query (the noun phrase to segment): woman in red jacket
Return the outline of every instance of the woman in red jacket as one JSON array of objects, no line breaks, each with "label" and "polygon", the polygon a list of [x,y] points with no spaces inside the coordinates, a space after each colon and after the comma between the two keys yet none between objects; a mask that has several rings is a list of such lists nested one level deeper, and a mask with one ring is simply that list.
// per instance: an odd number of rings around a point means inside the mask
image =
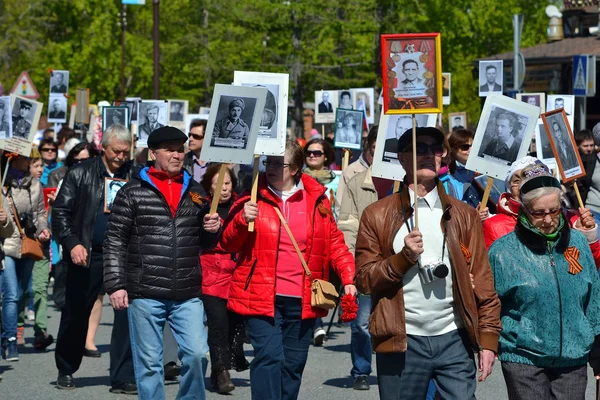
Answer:
[{"label": "woman in red jacket", "polygon": [[[211,382],[214,389],[221,394],[228,393],[235,389],[230,377],[229,369],[240,371],[248,369],[249,365],[244,355],[243,344],[244,322],[242,317],[227,310],[227,301],[232,277],[236,262],[235,253],[225,252],[219,243],[215,248],[209,251],[205,251],[201,254],[202,278],[202,300],[207,314],[208,336],[211,364]],[[237,199],[237,195],[233,190],[237,185],[237,179],[231,171],[227,169],[227,175],[224,179],[217,211],[223,220],[227,219],[231,206]],[[200,183],[212,199],[216,187],[221,164],[211,164],[207,169]]]},{"label": "woman in red jacket", "polygon": [[[246,316],[249,335],[254,349],[254,358],[250,367],[252,399],[297,399],[303,370],[307,359],[315,318],[327,316],[326,310],[311,307],[311,283],[304,270],[292,243],[276,212],[276,206],[283,214],[306,261],[314,279],[328,279],[330,263],[341,279],[346,293],[356,294],[356,289],[352,283],[354,276],[354,260],[345,243],[343,235],[336,226],[324,187],[310,177],[301,173],[305,155],[301,147],[296,141],[287,141],[285,157],[268,157],[265,162],[267,172],[260,177],[257,202],[250,202],[248,197],[242,198],[233,206],[224,230],[221,244],[225,251],[238,253],[238,260],[231,284],[228,307],[232,311]],[[248,222],[255,222],[254,232],[248,232]]]}]

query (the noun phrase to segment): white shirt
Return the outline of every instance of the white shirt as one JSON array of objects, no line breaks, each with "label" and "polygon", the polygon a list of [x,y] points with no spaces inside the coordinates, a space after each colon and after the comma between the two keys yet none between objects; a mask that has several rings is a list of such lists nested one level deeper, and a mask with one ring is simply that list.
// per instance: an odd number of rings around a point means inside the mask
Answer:
[{"label": "white shirt", "polygon": [[[445,279],[439,279],[427,284],[423,283],[418,273],[419,269],[419,263],[412,268],[403,276],[403,287],[405,307],[406,334],[422,336],[435,336],[447,333],[457,329],[462,324],[455,310],[452,288],[452,273],[447,246],[444,252],[443,261],[449,269],[449,273]],[[423,236],[423,244],[424,252],[419,259],[420,265],[424,266],[441,260],[444,239],[441,225],[443,210],[436,187],[423,198],[418,198],[419,229]],[[404,238],[410,233],[404,223],[394,238],[393,247],[395,253],[400,253],[404,245]],[[414,192],[409,188],[411,204],[414,204]],[[409,220],[411,230],[414,225],[414,217]]]}]

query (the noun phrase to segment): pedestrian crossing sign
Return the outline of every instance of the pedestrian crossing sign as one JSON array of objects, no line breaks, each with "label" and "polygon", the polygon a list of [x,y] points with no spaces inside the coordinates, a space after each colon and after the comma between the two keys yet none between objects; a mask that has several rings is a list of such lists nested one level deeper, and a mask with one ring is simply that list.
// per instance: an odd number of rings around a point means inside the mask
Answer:
[{"label": "pedestrian crossing sign", "polygon": [[19,96],[31,99],[39,99],[39,94],[32,81],[27,71],[22,71],[14,85],[11,91],[11,93]]}]

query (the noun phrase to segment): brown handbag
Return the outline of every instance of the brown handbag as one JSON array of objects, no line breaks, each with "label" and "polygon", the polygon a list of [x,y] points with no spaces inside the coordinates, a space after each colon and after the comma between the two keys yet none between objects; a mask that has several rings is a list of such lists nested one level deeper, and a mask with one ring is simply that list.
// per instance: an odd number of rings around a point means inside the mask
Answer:
[{"label": "brown handbag", "polygon": [[10,202],[13,210],[14,215],[14,219],[20,233],[21,239],[21,258],[30,258],[37,261],[44,259],[43,247],[41,242],[36,238],[31,238],[25,235],[20,223],[18,213],[15,206],[13,201],[12,196],[9,195]]},{"label": "brown handbag", "polygon": [[312,279],[312,275],[308,267],[300,249],[288,225],[279,208],[275,207],[274,208],[291,240],[297,254],[302,264],[306,274],[312,281],[311,286],[311,306],[327,310],[335,308],[336,304],[336,300],[339,295],[334,285],[325,280],[316,279]]}]

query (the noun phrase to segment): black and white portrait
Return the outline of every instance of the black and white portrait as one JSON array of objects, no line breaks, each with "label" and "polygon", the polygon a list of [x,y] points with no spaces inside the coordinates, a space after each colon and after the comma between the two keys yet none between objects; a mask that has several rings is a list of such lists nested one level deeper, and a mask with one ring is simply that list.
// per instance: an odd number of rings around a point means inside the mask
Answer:
[{"label": "black and white portrait", "polygon": [[326,90],[322,91],[315,91],[315,123],[335,123],[335,111],[338,107],[339,101],[339,91],[333,90]]},{"label": "black and white portrait", "polygon": [[338,92],[339,94],[339,103],[338,108],[350,110],[354,109],[353,108],[354,101],[353,100],[353,91],[351,90],[343,90]]},{"label": "black and white portrait", "polygon": [[61,70],[55,70],[51,72],[50,83],[50,93],[56,93],[63,94],[68,92],[69,82],[69,71]]},{"label": "black and white portrait", "polygon": [[242,86],[249,87],[259,87],[266,88],[268,91],[265,105],[259,127],[259,138],[264,139],[277,139],[278,115],[277,107],[279,100],[279,85],[273,84],[261,84],[259,85],[242,83]]},{"label": "black and white portrait", "polygon": [[547,95],[547,105],[546,110],[547,112],[555,110],[562,108],[564,109],[567,116],[574,116],[574,95]]},{"label": "black and white portrait", "polygon": [[141,99],[140,97],[126,97],[127,102],[132,104],[131,109],[131,115],[130,122],[135,123],[137,123],[138,119],[138,110]]},{"label": "black and white portrait", "polygon": [[543,123],[540,118],[536,127],[536,152],[537,158],[546,164],[550,162],[555,163],[555,160],[551,145]]},{"label": "black and white portrait", "polygon": [[485,128],[485,133],[480,146],[479,157],[492,160],[505,165],[509,165],[516,160],[523,140],[523,132],[529,121],[529,117],[493,104],[488,122]]},{"label": "black and white portrait", "polygon": [[129,108],[125,106],[109,107],[102,107],[102,131],[104,132],[113,125],[117,124],[122,125],[129,128]]},{"label": "black and white portrait", "polygon": [[414,53],[408,53],[402,54],[401,58],[394,69],[397,75],[397,86],[394,90],[396,97],[405,98],[411,99],[409,98],[425,97],[427,88],[425,84],[426,78],[422,75],[426,72],[420,59],[422,53],[418,52]]},{"label": "black and white portrait", "polygon": [[[387,131],[382,160],[383,162],[399,163],[397,156],[398,150],[398,140],[406,131],[412,129],[412,119],[411,115],[390,115]],[[419,127],[419,121],[415,124]]]},{"label": "black and white portrait", "polygon": [[497,60],[493,61],[479,61],[479,97],[485,97],[490,93],[502,93],[503,89],[503,60]]},{"label": "black and white portrait", "polygon": [[167,125],[167,121],[168,103],[165,101],[143,101],[139,103],[138,136],[138,143],[145,145],[150,134],[152,132],[157,129]]},{"label": "black and white portrait", "polygon": [[118,192],[128,181],[120,179],[113,178],[109,178],[105,178],[104,195],[105,202],[104,203],[104,213],[110,213],[113,204]]},{"label": "black and white portrait", "polygon": [[48,122],[61,123],[65,123],[67,115],[67,98],[63,94],[55,95],[51,94],[49,98],[48,109]]},{"label": "black and white portrait", "polygon": [[528,104],[535,106],[540,107],[541,113],[544,113],[546,108],[546,97],[545,93],[516,93],[516,99]]},{"label": "black and white portrait", "polygon": [[362,131],[364,114],[363,111],[355,111],[338,108],[336,113],[335,132],[334,147],[340,148],[359,149],[361,148]]},{"label": "black and white portrait", "polygon": [[318,112],[321,113],[333,113],[334,111],[334,107],[331,101],[331,96],[330,92],[326,91],[322,91],[324,92],[321,92],[321,98],[319,103],[318,104]]},{"label": "black and white portrait", "polygon": [[451,73],[442,73],[442,87],[443,105],[450,105],[451,103]]},{"label": "black and white portrait", "polygon": [[171,101],[170,103],[169,116],[169,121],[173,121],[182,122],[184,121],[184,111],[183,113],[184,106],[184,102],[180,101]]},{"label": "black and white portrait", "polygon": [[13,138],[20,138],[28,141],[32,133],[34,134],[38,126],[33,126],[33,124],[39,103],[21,98],[16,98],[12,108],[12,118]]},{"label": "black and white portrait", "polygon": [[211,146],[218,147],[241,149],[245,150],[247,147],[257,99],[249,97],[237,97],[226,95],[222,95],[219,101],[218,110],[211,140]]},{"label": "black and white portrait", "polygon": [[367,123],[371,124],[374,123],[374,96],[375,96],[373,88],[361,88],[357,89],[354,89],[355,95],[355,99],[354,110],[364,110],[365,112]]},{"label": "black and white portrait", "polygon": [[10,96],[2,96],[0,99],[0,139],[7,139],[12,137],[12,128],[11,107]]},{"label": "black and white portrait", "polygon": [[453,132],[454,130],[467,128],[466,114],[465,112],[462,112],[458,113],[449,113],[448,115],[449,127],[449,132]]},{"label": "black and white portrait", "polygon": [[567,125],[568,122],[563,118],[563,114],[561,112],[545,116],[546,125],[546,133],[552,140],[555,150],[554,154],[566,178],[580,174],[582,170],[577,155],[577,148],[573,138]]}]

